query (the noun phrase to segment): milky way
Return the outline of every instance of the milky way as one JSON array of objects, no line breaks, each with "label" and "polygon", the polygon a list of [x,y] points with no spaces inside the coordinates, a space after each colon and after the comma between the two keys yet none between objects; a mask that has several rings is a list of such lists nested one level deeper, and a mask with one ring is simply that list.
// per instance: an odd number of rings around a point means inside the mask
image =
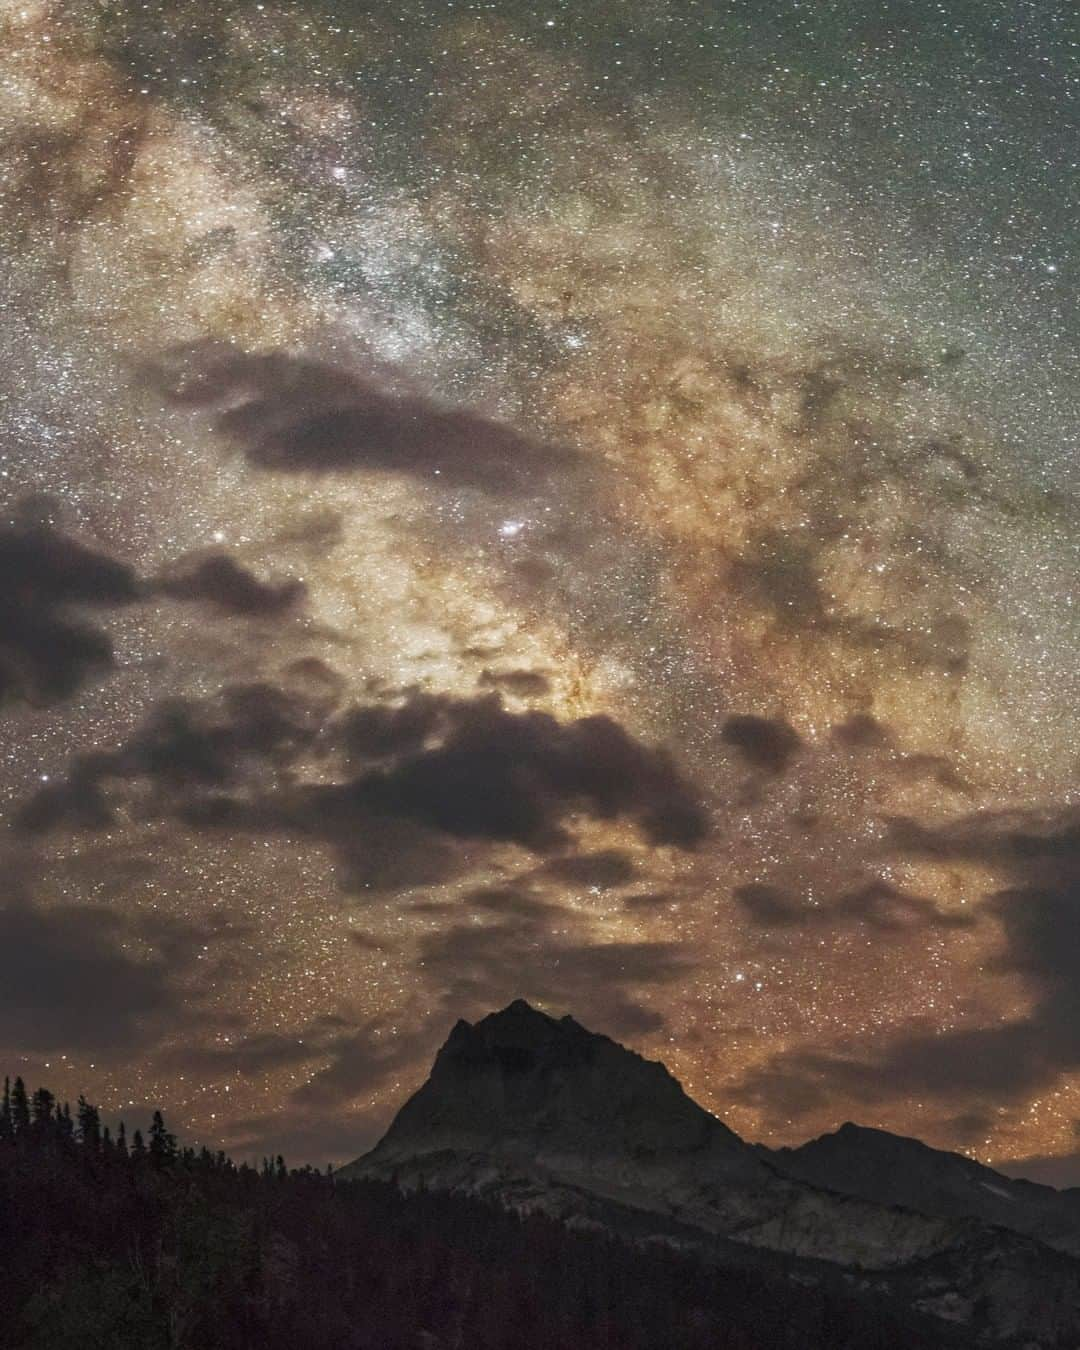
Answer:
[{"label": "milky way", "polygon": [[361,1151],[420,1077],[450,1024],[523,996],[663,1058],[696,1098],[748,1137],[790,1142],[854,1117],[999,1161],[1072,1154],[1080,1110],[1077,556],[1077,25],[1065,4],[621,4],[5,3],[0,8],[2,471],[0,650],[5,838],[3,1064],[135,1120],[160,1103],[182,1133],[234,1149],[340,1161]]}]

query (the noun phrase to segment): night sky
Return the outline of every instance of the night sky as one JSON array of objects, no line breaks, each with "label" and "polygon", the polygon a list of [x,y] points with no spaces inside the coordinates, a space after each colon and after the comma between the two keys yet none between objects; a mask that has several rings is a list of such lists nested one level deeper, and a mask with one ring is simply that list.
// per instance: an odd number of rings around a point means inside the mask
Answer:
[{"label": "night sky", "polygon": [[1000,1163],[1024,1160],[1030,1173],[1080,1181],[1080,664],[1077,266],[1080,22],[1067,0],[631,0],[536,4],[4,0],[0,7],[0,868],[0,1066],[140,1124],[155,1104],[186,1139],[313,1162],[348,1160],[374,1141],[458,1016],[473,1018],[520,996],[664,1060],[697,1099],[748,1138],[792,1143],[854,1118]]}]

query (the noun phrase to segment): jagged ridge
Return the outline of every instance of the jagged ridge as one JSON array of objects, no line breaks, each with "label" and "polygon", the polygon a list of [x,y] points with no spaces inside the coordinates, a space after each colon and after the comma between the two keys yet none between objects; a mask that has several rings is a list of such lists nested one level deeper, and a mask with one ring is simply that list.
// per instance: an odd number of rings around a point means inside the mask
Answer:
[{"label": "jagged ridge", "polygon": [[1010,1178],[961,1154],[935,1149],[918,1140],[847,1122],[836,1131],[795,1147],[760,1152],[790,1177],[885,1205],[901,1206],[934,1215],[975,1219],[1026,1234],[1063,1251],[1080,1256],[1080,1189],[1060,1190],[1026,1180]]},{"label": "jagged ridge", "polygon": [[[379,1145],[337,1174],[341,1177],[392,1179],[405,1188],[444,1189],[488,1197],[514,1208],[700,1248],[705,1255],[738,1249],[785,1261],[799,1280],[814,1280],[820,1262],[852,1271],[860,1288],[902,1296],[906,1305],[967,1326],[980,1342],[1006,1344],[1030,1326],[1035,1346],[1073,1346],[1080,1340],[1080,1263],[1031,1239],[1053,1233],[1061,1251],[1080,1239],[1080,1226],[1061,1229],[1060,1207],[1046,1201],[1046,1230],[997,1228],[999,1210],[964,1204],[960,1195],[988,1179],[960,1173],[979,1164],[883,1133],[850,1127],[798,1150],[771,1151],[749,1145],[687,1095],[669,1071],[566,1017],[557,1020],[519,1000],[473,1024],[459,1020],[436,1058],[430,1078],[402,1108]],[[910,1161],[910,1180],[883,1182],[888,1170],[906,1167]],[[1007,1209],[1016,1202],[984,1188],[988,1203]]]},{"label": "jagged ridge", "polygon": [[[746,1153],[746,1146],[729,1128],[690,1099],[663,1064],[647,1060],[603,1036],[589,1032],[570,1016],[557,1020],[519,1000],[473,1025],[460,1019],[437,1056],[428,1082],[404,1105],[372,1157],[386,1156],[437,1139],[445,1147],[506,1146],[511,1140],[542,1143],[547,1149],[561,1142],[587,1152],[623,1152],[636,1158],[713,1149]],[[747,1165],[756,1170],[758,1164],[746,1154]]]}]

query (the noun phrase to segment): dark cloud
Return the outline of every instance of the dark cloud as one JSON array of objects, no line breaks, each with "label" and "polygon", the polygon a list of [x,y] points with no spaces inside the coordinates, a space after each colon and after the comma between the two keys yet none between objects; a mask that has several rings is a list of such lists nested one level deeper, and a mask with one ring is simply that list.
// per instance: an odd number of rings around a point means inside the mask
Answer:
[{"label": "dark cloud", "polygon": [[[366,815],[359,811],[354,815],[337,817],[321,830],[316,823],[311,835],[335,848],[340,888],[352,894],[399,892],[453,881],[468,871],[472,863],[469,852],[457,841],[405,820]],[[285,820],[284,827],[287,832],[297,828],[296,823]]]},{"label": "dark cloud", "polygon": [[449,906],[445,912],[450,913],[472,910],[539,920],[546,918],[567,920],[567,911],[562,905],[545,900],[531,892],[525,885],[511,885],[500,887],[485,887],[469,892],[456,904]]},{"label": "dark cloud", "polygon": [[873,1104],[895,1100],[897,1096],[936,1097],[998,1105],[1022,1097],[1051,1083],[1064,1066],[1053,1063],[1041,1040],[1041,1031],[1032,1021],[1018,1021],[941,1033],[933,1028],[897,1038],[874,1058],[861,1051],[789,1051],[773,1057],[761,1068],[753,1071],[732,1091],[735,1099],[755,1105],[773,1119],[793,1118],[845,1098]]},{"label": "dark cloud", "polygon": [[502,688],[512,695],[522,698],[540,698],[550,692],[550,682],[547,676],[539,672],[519,669],[504,671],[495,671],[485,668],[480,675],[480,685],[487,688]]},{"label": "dark cloud", "polygon": [[199,1021],[198,1009],[186,1004],[177,982],[222,938],[241,932],[154,916],[121,916],[109,908],[87,905],[39,906],[21,898],[0,907],[0,948],[5,954],[3,978],[0,982],[0,1037],[8,1047],[35,1051],[83,1049],[96,1052],[142,1046],[149,1036]]},{"label": "dark cloud", "polygon": [[306,705],[316,709],[321,709],[324,716],[328,716],[339,704],[346,687],[346,680],[341,674],[318,657],[304,657],[290,662],[281,673],[280,683],[284,692],[297,698]]},{"label": "dark cloud", "polygon": [[269,1032],[238,1038],[228,1043],[217,1043],[208,1046],[188,1045],[170,1048],[157,1056],[156,1065],[164,1070],[181,1071],[213,1079],[235,1076],[251,1077],[308,1062],[320,1054],[319,1041],[309,1036]]},{"label": "dark cloud", "polygon": [[283,1096],[285,1111],[232,1122],[226,1127],[224,1142],[236,1156],[284,1153],[290,1161],[326,1160],[349,1161],[375,1142],[395,1106],[392,1101],[372,1109],[354,1104],[389,1086],[395,1096],[398,1076],[419,1078],[432,1057],[443,1028],[432,1028],[426,1021],[409,1028],[392,1026],[375,1018],[358,1024],[336,1016],[323,1016],[293,1032],[262,1032],[226,1042],[219,1037],[211,1044],[174,1046],[158,1055],[153,1063],[161,1071],[193,1075],[211,1081],[289,1074],[304,1077],[299,1086]]},{"label": "dark cloud", "polygon": [[438,744],[417,748],[415,728],[409,726],[409,751],[390,766],[375,768],[342,787],[313,789],[319,809],[335,815],[360,806],[380,815],[400,816],[457,837],[512,842],[540,852],[566,846],[572,839],[567,820],[579,811],[599,819],[628,818],[654,843],[693,848],[706,834],[706,817],[696,797],[665,751],[644,746],[607,716],[591,716],[562,724],[547,713],[507,711],[496,694],[469,700],[447,702],[441,712],[442,734]]},{"label": "dark cloud", "polygon": [[840,745],[852,749],[889,749],[893,747],[894,741],[891,730],[869,713],[856,713],[842,723],[834,725],[831,729],[831,738]]},{"label": "dark cloud", "polygon": [[749,764],[756,768],[772,774],[782,774],[803,744],[797,732],[783,718],[766,718],[751,714],[740,714],[728,717],[721,734],[722,740],[738,751]]},{"label": "dark cloud", "polygon": [[349,941],[357,949],[370,952],[385,952],[394,949],[395,944],[385,940],[377,938],[370,934],[360,930],[353,929],[349,933]]},{"label": "dark cloud", "polygon": [[63,828],[94,831],[106,829],[115,822],[115,813],[95,771],[93,756],[76,761],[66,779],[40,789],[15,812],[15,822],[18,828],[31,834],[46,833]]},{"label": "dark cloud", "polygon": [[143,582],[132,567],[61,532],[51,522],[51,512],[33,500],[20,505],[15,523],[0,528],[0,702],[13,698],[43,705],[70,698],[90,677],[113,666],[113,645],[107,632],[86,613],[113,608],[156,595],[179,600],[200,601],[235,616],[274,618],[298,607],[306,591],[300,580],[263,581],[222,551],[197,554],[180,559],[155,580]]},{"label": "dark cloud", "polygon": [[422,394],[390,392],[365,376],[313,360],[280,353],[249,353],[223,343],[208,342],[173,350],[144,371],[145,377],[171,402],[211,412],[215,429],[238,447],[252,466],[278,472],[332,473],[365,471],[404,474],[447,486],[472,487],[497,495],[531,487],[550,471],[572,462],[569,451],[548,446],[476,411],[445,406]]},{"label": "dark cloud", "polygon": [[882,931],[901,930],[917,926],[968,927],[975,921],[970,914],[944,912],[930,899],[905,892],[878,878],[847,892],[826,904],[813,904],[769,884],[753,883],[736,888],[733,896],[749,916],[764,927],[831,925],[860,922]]},{"label": "dark cloud", "polygon": [[324,1049],[329,1061],[291,1094],[292,1100],[304,1106],[321,1108],[334,1107],[372,1093],[384,1086],[389,1078],[411,1065],[416,1064],[421,1051],[429,1047],[428,1037],[422,1033],[407,1033],[377,1020],[373,1020],[336,1038]]},{"label": "dark cloud", "polygon": [[968,795],[972,793],[972,786],[960,773],[952,762],[946,756],[924,753],[898,755],[894,760],[899,776],[913,779],[929,779],[952,791]]},{"label": "dark cloud", "polygon": [[375,760],[386,760],[420,751],[440,728],[444,728],[456,705],[456,699],[409,689],[403,702],[397,705],[373,704],[351,708],[341,719],[338,726],[338,738],[349,760],[356,763]]},{"label": "dark cloud", "polygon": [[606,889],[626,884],[635,878],[636,871],[632,858],[624,850],[608,849],[589,853],[571,854],[550,860],[542,869],[542,873],[558,880],[601,889]]},{"label": "dark cloud", "polygon": [[225,552],[212,552],[182,558],[157,580],[156,588],[159,593],[174,599],[206,602],[231,615],[257,617],[274,617],[295,609],[307,593],[303,582],[293,579],[273,583],[262,581]]},{"label": "dark cloud", "polygon": [[73,539],[46,524],[22,519],[14,525],[0,528],[0,701],[19,699],[43,705],[71,697],[91,676],[113,665],[113,649],[110,637],[100,626],[87,620],[82,612],[129,604],[139,596],[139,584],[132,568]]},{"label": "dark cloud", "polygon": [[285,772],[301,751],[312,744],[320,728],[325,708],[267,683],[249,683],[225,687],[218,701],[174,700],[161,705],[119,750],[78,755],[67,778],[41,789],[15,814],[18,827],[35,833],[60,827],[102,829],[116,820],[110,785],[127,783],[143,787],[150,797],[142,806],[150,815],[175,815],[191,796],[239,783],[254,764],[266,783]]},{"label": "dark cloud", "polygon": [[937,1124],[935,1133],[956,1144],[963,1146],[973,1139],[980,1136],[984,1137],[993,1130],[995,1124],[994,1113],[989,1110],[971,1109],[946,1117]]},{"label": "dark cloud", "polygon": [[735,899],[748,915],[756,922],[766,927],[794,926],[812,921],[814,914],[810,907],[800,903],[798,899],[776,887],[763,883],[753,883],[737,887],[733,893]]},{"label": "dark cloud", "polygon": [[625,897],[622,902],[623,909],[628,912],[647,912],[669,907],[677,902],[678,898],[675,894],[667,892],[653,892],[636,894]]},{"label": "dark cloud", "polygon": [[[60,828],[101,829],[112,823],[122,802],[135,817],[177,819],[191,828],[288,835],[327,842],[340,853],[343,885],[352,891],[432,884],[457,876],[469,862],[462,847],[470,842],[516,844],[537,853],[555,853],[573,844],[575,817],[630,820],[651,843],[692,849],[704,836],[707,822],[701,803],[665,751],[643,745],[607,716],[561,723],[546,713],[507,711],[496,693],[463,700],[412,691],[400,705],[371,704],[332,717],[314,676],[303,694],[264,684],[229,685],[218,699],[164,704],[119,750],[80,755],[65,778],[41,789],[16,813],[17,826],[30,832]],[[612,855],[590,865],[623,876],[626,864]],[[320,782],[300,782],[305,758],[318,762]]]},{"label": "dark cloud", "polygon": [[973,795],[973,787],[949,758],[944,755],[924,752],[904,753],[898,737],[892,729],[868,713],[856,713],[830,729],[830,740],[834,746],[855,756],[877,756],[881,767],[887,765],[898,779],[916,781],[929,780],[951,791],[968,796]]},{"label": "dark cloud", "polygon": [[648,1034],[664,1025],[663,1017],[640,999],[641,991],[687,977],[689,968],[684,952],[673,942],[574,942],[526,929],[518,922],[482,926],[460,925],[422,942],[424,969],[443,989],[443,1008],[478,1013],[510,1000],[516,991],[531,1002],[565,1011],[572,1007],[581,1020],[622,1037]]},{"label": "dark cloud", "polygon": [[419,938],[418,967],[439,995],[440,1005],[449,1017],[481,1015],[520,996],[546,1009],[572,1013],[591,1026],[625,1038],[647,1035],[663,1027],[663,1018],[648,1004],[648,993],[692,978],[693,962],[683,943],[597,940],[588,919],[578,911],[537,894],[532,885],[535,873],[528,872],[504,885],[467,892],[454,904],[460,921]]},{"label": "dark cloud", "polygon": [[[886,623],[877,618],[838,613],[835,603],[822,584],[818,542],[805,529],[795,532],[765,531],[732,567],[731,580],[751,598],[768,608],[782,627],[791,631],[807,630],[819,635],[834,637],[859,649],[883,649],[896,653],[913,669],[929,669],[956,676],[967,672],[972,637],[968,620],[958,613],[943,614],[918,629]],[[829,497],[835,494],[835,484],[830,484]]]},{"label": "dark cloud", "polygon": [[963,928],[972,926],[975,918],[966,911],[960,912],[944,910],[929,898],[911,894],[879,879],[874,879],[862,886],[842,894],[831,909],[836,918],[865,922],[869,925],[884,930],[900,929],[923,925],[947,928]]},{"label": "dark cloud", "polygon": [[1023,1179],[1061,1189],[1080,1187],[1080,1150],[1061,1155],[1029,1157],[995,1163],[995,1170],[1015,1179]]},{"label": "dark cloud", "polygon": [[280,545],[297,545],[313,552],[317,550],[323,556],[343,542],[345,535],[341,514],[329,508],[319,506],[300,513],[273,534],[272,543]]},{"label": "dark cloud", "polygon": [[222,823],[265,825],[346,839],[364,818],[395,818],[457,839],[515,843],[536,852],[556,850],[573,842],[569,822],[578,812],[599,819],[631,819],[651,842],[690,849],[704,837],[707,822],[700,803],[665,751],[644,746],[608,717],[597,715],[562,724],[547,713],[507,711],[496,694],[462,700],[416,693],[398,707],[372,706],[348,712],[334,728],[348,762],[375,761],[373,765],[343,783],[300,787],[262,802],[255,812],[241,805],[232,818],[223,806]]},{"label": "dark cloud", "polygon": [[1052,885],[1080,882],[1080,809],[1042,811],[1008,810],[972,813],[943,826],[928,827],[903,816],[889,821],[892,847],[898,852],[934,859],[992,863],[1012,870],[1019,880],[1037,880]]},{"label": "dark cloud", "polygon": [[842,1091],[871,1102],[893,1099],[897,1093],[969,1102],[973,1110],[1025,1098],[1052,1086],[1063,1073],[1080,1069],[1080,814],[1074,808],[1053,812],[1009,811],[976,813],[934,829],[907,819],[893,820],[891,842],[895,851],[909,856],[995,867],[1020,883],[990,895],[979,908],[979,916],[999,922],[1004,948],[989,968],[1023,976],[1033,1003],[1029,1015],[991,1025],[945,1031],[933,1027],[897,1037],[874,1057],[860,1050],[845,1052],[790,1051],[775,1057],[745,1080],[736,1095],[778,1115],[792,1116],[822,1106]]}]

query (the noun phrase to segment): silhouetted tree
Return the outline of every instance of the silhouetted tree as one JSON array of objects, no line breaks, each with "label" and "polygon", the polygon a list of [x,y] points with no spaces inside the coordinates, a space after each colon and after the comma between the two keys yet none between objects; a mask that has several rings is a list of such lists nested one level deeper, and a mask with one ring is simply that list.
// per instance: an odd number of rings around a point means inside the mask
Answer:
[{"label": "silhouetted tree", "polygon": [[11,1087],[9,1077],[5,1075],[2,1100],[0,1103],[0,1140],[9,1139],[13,1136],[13,1128],[11,1098]]},{"label": "silhouetted tree", "polygon": [[96,1107],[88,1103],[84,1095],[80,1094],[77,1107],[78,1136],[83,1145],[89,1149],[96,1151],[100,1148],[101,1137],[99,1112]]},{"label": "silhouetted tree", "polygon": [[55,1098],[51,1091],[43,1087],[39,1087],[34,1093],[31,1102],[31,1123],[35,1134],[39,1137],[46,1137],[51,1131]]},{"label": "silhouetted tree", "polygon": [[803,1286],[779,1270],[771,1274],[660,1248],[648,1251],[608,1234],[574,1232],[544,1216],[519,1217],[475,1199],[432,1191],[403,1194],[392,1184],[334,1181],[309,1167],[288,1171],[281,1155],[264,1158],[262,1172],[204,1149],[179,1149],[157,1111],[150,1136],[158,1166],[148,1167],[142,1132],[135,1130],[130,1155],[122,1123],[110,1152],[96,1112],[80,1098],[78,1135],[68,1147],[38,1147],[38,1126],[51,1116],[54,1139],[72,1115],[42,1089],[35,1093],[24,1145],[0,1147],[0,1344],[17,1350],[310,1350],[331,1346],[408,1350],[425,1345],[491,1350],[860,1350],[967,1350],[974,1342],[893,1303],[853,1297],[841,1287]]},{"label": "silhouetted tree", "polygon": [[11,1097],[11,1117],[14,1134],[18,1136],[29,1131],[30,1121],[29,1103],[25,1084],[21,1076],[17,1076],[12,1086]]},{"label": "silhouetted tree", "polygon": [[172,1164],[176,1158],[177,1146],[175,1136],[167,1130],[161,1111],[156,1109],[153,1113],[150,1131],[149,1150],[150,1158],[155,1167],[163,1168]]}]

